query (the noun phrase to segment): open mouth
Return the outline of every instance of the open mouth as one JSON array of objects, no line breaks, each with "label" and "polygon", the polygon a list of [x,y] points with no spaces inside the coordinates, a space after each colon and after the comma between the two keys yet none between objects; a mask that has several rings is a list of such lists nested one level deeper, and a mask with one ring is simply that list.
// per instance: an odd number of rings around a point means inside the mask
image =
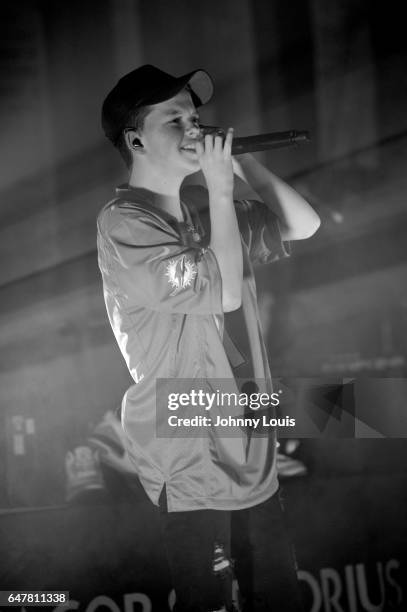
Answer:
[{"label": "open mouth", "polygon": [[196,153],[196,149],[195,145],[187,145],[183,147],[181,147],[181,150],[191,152]]}]

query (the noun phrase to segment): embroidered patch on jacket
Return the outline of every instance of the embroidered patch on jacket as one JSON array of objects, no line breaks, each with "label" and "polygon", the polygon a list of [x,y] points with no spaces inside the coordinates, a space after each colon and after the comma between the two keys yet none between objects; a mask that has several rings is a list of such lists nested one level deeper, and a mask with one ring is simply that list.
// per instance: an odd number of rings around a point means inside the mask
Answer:
[{"label": "embroidered patch on jacket", "polygon": [[173,296],[183,289],[191,285],[197,273],[196,265],[183,254],[181,257],[169,260],[166,267],[166,271],[165,275],[168,277],[168,281],[173,289],[170,295]]}]

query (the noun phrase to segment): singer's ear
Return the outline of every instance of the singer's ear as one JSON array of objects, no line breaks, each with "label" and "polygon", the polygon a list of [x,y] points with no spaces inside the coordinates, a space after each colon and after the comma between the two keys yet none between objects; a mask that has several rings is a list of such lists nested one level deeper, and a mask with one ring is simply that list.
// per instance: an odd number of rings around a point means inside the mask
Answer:
[{"label": "singer's ear", "polygon": [[140,135],[138,131],[131,128],[125,128],[124,133],[125,141],[128,148],[132,151],[143,151],[143,144],[140,138]]}]

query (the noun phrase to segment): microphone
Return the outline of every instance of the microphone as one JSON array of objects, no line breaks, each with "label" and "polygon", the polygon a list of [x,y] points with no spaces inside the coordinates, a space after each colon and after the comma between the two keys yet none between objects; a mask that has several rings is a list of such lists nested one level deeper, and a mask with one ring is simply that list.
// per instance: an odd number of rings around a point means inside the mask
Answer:
[{"label": "microphone", "polygon": [[[273,149],[291,147],[310,143],[309,131],[303,131],[291,130],[264,134],[260,134],[244,137],[237,137],[233,139],[232,146],[232,155],[235,155]],[[224,137],[225,133],[223,129],[215,126],[208,126],[200,125],[202,135],[209,134],[218,133]]]}]

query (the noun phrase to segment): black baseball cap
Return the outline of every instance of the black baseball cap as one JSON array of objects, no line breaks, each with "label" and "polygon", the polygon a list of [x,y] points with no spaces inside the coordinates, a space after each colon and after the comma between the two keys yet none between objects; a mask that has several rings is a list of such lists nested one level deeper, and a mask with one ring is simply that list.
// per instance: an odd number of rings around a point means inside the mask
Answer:
[{"label": "black baseball cap", "polygon": [[140,67],[123,76],[105,98],[102,108],[102,126],[105,134],[115,145],[126,125],[130,114],[141,107],[162,102],[171,98],[188,85],[194,105],[198,107],[208,102],[213,95],[213,83],[211,78],[205,70],[199,69],[179,77],[175,77],[152,65],[147,64]]}]

